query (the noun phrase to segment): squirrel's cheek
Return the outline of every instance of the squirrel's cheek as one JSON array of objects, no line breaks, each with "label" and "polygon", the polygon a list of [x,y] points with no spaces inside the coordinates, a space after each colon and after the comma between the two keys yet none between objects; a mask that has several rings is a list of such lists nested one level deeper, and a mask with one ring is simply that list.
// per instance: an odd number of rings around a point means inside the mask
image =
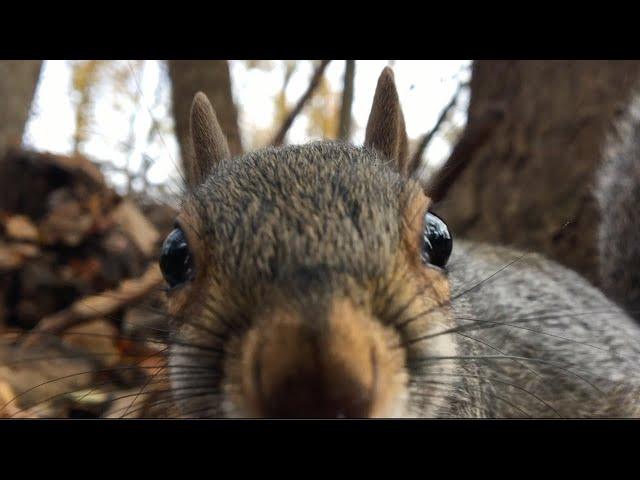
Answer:
[{"label": "squirrel's cheek", "polygon": [[188,294],[187,289],[181,289],[183,290],[167,293],[167,310],[169,314],[173,317],[177,316],[183,311],[185,306],[188,302]]},{"label": "squirrel's cheek", "polygon": [[444,304],[450,302],[450,284],[446,275],[441,271],[439,269],[428,266],[420,269],[419,277],[423,285],[430,285],[431,298],[440,304]]}]

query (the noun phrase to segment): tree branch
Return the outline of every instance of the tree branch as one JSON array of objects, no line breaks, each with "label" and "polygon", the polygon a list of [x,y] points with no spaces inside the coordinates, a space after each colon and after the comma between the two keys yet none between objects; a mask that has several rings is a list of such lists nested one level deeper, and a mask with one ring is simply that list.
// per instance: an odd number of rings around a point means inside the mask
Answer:
[{"label": "tree branch", "polygon": [[153,290],[161,285],[163,280],[158,264],[154,262],[141,277],[125,280],[116,289],[80,299],[67,308],[44,318],[38,323],[37,327],[28,334],[22,343],[23,349],[33,345],[43,335],[57,335],[70,328],[96,318],[111,315],[119,310],[139,301]]},{"label": "tree branch", "polygon": [[278,132],[275,136],[272,142],[272,146],[278,146],[282,144],[287,133],[297,116],[311,97],[319,85],[322,77],[326,68],[330,62],[330,60],[323,60],[315,71],[305,92],[291,111],[283,123]]},{"label": "tree branch", "polygon": [[431,129],[431,130],[424,135],[413,156],[410,162],[408,171],[415,171],[420,163],[424,152],[450,112],[453,109],[457,102],[460,94],[463,89],[469,85],[468,81],[459,84],[451,99],[441,112],[435,124]]}]

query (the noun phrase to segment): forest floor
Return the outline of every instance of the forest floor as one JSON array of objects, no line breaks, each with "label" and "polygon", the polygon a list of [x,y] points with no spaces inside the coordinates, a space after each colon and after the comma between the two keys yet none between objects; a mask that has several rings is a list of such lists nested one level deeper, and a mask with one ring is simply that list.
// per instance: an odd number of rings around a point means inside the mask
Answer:
[{"label": "forest floor", "polygon": [[169,400],[165,355],[168,331],[161,277],[156,258],[163,238],[171,227],[175,214],[172,208],[152,201],[147,197],[123,197],[110,188],[97,165],[81,156],[64,156],[18,150],[9,152],[0,162],[0,417],[19,418],[109,417],[113,418],[166,417],[175,416]]}]

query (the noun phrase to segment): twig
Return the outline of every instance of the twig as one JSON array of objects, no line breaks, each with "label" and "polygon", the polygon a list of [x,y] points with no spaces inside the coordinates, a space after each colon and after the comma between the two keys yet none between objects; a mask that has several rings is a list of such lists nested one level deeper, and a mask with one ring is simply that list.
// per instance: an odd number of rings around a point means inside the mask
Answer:
[{"label": "twig", "polygon": [[22,343],[23,349],[33,345],[42,334],[47,335],[58,334],[70,328],[96,318],[110,315],[140,300],[162,283],[162,276],[157,264],[153,263],[141,277],[125,280],[114,290],[86,297],[76,302],[66,309],[44,318],[38,323],[37,327],[28,334]]},{"label": "twig", "polygon": [[488,108],[470,128],[468,124],[459,140],[445,163],[433,176],[425,189],[426,192],[433,202],[437,202],[444,198],[450,187],[470,162],[474,152],[487,140],[504,115],[504,107],[496,105]]},{"label": "twig", "polygon": [[319,85],[323,74],[330,61],[331,60],[323,60],[315,71],[305,92],[291,111],[283,123],[278,132],[275,136],[272,142],[272,146],[278,146],[282,144],[288,131],[296,117],[301,111]]},{"label": "twig", "polygon": [[421,161],[422,156],[424,152],[448,115],[451,110],[453,109],[457,102],[460,94],[463,89],[469,85],[468,81],[459,84],[451,99],[441,112],[435,124],[430,131],[425,134],[417,148],[409,164],[408,171],[412,172],[417,168]]},{"label": "twig", "polygon": [[351,114],[353,98],[355,67],[355,60],[346,60],[342,97],[338,134],[338,138],[345,141],[349,140],[351,128]]}]

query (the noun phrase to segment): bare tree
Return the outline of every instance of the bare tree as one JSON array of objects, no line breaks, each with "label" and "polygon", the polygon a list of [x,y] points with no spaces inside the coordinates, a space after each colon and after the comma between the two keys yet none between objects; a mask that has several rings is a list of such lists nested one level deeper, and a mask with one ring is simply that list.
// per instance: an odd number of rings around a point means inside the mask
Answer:
[{"label": "bare tree", "polygon": [[272,141],[272,145],[277,146],[282,145],[289,129],[297,116],[302,110],[319,86],[323,76],[324,72],[329,64],[330,60],[322,60],[314,72],[307,88],[296,104],[285,119]]},{"label": "bare tree", "polygon": [[504,106],[504,116],[481,147],[471,153],[467,167],[448,192],[445,202],[435,209],[445,216],[453,232],[460,236],[498,243],[515,245],[521,248],[541,252],[584,274],[593,281],[597,281],[597,251],[595,247],[595,233],[598,222],[598,213],[591,193],[595,171],[601,160],[601,149],[615,118],[624,108],[633,90],[640,80],[640,61],[478,61],[473,64],[468,123],[469,129],[482,122],[486,111],[499,105]]},{"label": "bare tree", "polygon": [[195,93],[201,91],[207,95],[214,108],[222,130],[227,138],[232,156],[242,154],[242,145],[238,122],[238,116],[237,109],[234,103],[228,62],[224,60],[197,61],[193,60],[169,60],[168,65],[169,74],[172,85],[172,92],[173,114],[182,157],[184,158],[190,155],[191,147],[189,141],[189,112]]},{"label": "bare tree", "polygon": [[0,62],[0,154],[7,146],[17,145],[21,143],[30,108],[40,74],[42,60],[5,60]]},{"label": "bare tree", "polygon": [[423,136],[410,160],[408,171],[413,171],[419,168],[422,162],[422,156],[433,138],[445,122],[448,117],[450,112],[454,109],[458,101],[460,94],[464,88],[468,88],[468,83],[464,82],[459,85],[451,99],[441,112],[434,126]]}]

